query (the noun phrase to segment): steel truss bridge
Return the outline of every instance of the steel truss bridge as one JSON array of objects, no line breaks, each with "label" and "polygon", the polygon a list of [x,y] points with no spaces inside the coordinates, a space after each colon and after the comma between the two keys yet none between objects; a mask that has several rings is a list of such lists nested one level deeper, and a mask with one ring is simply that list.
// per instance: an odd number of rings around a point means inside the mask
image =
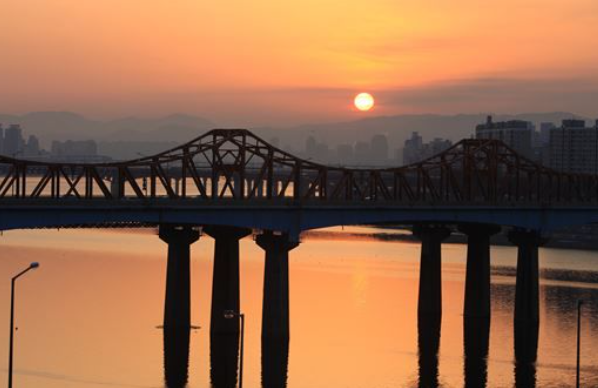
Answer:
[{"label": "steel truss bridge", "polygon": [[216,129],[180,146],[156,155],[123,162],[89,164],[40,162],[0,157],[0,229],[40,227],[81,227],[171,223],[229,225],[282,231],[297,235],[303,230],[326,226],[370,223],[451,222],[481,222],[540,230],[546,230],[598,221],[598,176],[558,172],[526,159],[498,140],[464,139],[447,150],[420,163],[394,168],[365,169],[328,166],[294,156],[271,145],[249,131],[242,129]]},{"label": "steel truss bridge", "polygon": [[515,312],[515,348],[525,349],[526,362],[534,364],[537,347],[539,313],[538,248],[544,242],[542,232],[564,227],[598,222],[598,176],[558,172],[530,161],[497,140],[462,140],[442,153],[416,164],[393,168],[365,169],[328,166],[294,156],[275,147],[245,129],[216,129],[180,146],[156,155],[123,162],[90,164],[74,163],[51,163],[0,157],[0,230],[26,228],[159,226],[159,236],[168,246],[168,252],[164,326],[166,335],[173,331],[188,344],[190,323],[190,247],[200,236],[198,226],[215,240],[211,324],[211,334],[239,334],[239,319],[224,319],[223,311],[239,311],[239,240],[259,228],[255,241],[265,252],[262,339],[273,339],[288,346],[289,331],[289,251],[296,247],[302,230],[338,225],[395,223],[413,225],[415,235],[422,241],[418,312],[420,324],[431,325],[434,338],[439,338],[441,310],[441,243],[455,227],[468,236],[468,246],[464,318],[483,318],[487,342],[490,313],[490,237],[504,226],[513,227],[508,237],[518,248]]}]

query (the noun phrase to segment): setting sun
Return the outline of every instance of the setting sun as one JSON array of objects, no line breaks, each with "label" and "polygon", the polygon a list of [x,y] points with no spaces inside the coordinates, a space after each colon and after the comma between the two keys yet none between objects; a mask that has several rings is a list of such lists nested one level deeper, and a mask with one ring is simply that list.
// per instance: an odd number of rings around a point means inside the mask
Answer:
[{"label": "setting sun", "polygon": [[372,95],[368,93],[360,93],[355,97],[354,102],[355,107],[361,111],[369,111],[374,105],[374,99]]}]

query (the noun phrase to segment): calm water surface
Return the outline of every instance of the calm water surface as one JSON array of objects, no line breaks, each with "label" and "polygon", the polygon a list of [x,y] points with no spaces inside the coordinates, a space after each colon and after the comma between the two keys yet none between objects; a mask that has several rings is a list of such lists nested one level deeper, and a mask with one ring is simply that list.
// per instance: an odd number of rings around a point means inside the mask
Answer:
[{"label": "calm water surface", "polygon": [[[574,387],[575,379],[576,300],[585,299],[582,324],[582,382],[585,387],[598,386],[598,284],[598,252],[541,249],[541,318],[536,363],[532,363],[533,335],[520,338],[516,358],[512,320],[513,316],[515,248],[493,247],[492,321],[490,327],[468,323],[466,337],[462,314],[466,246],[454,244],[443,246],[443,316],[441,327],[426,325],[419,332],[416,317],[420,245],[406,242],[382,242],[367,238],[368,228],[352,228],[304,238],[303,243],[291,253],[291,346],[267,346],[262,353],[260,336],[263,271],[263,253],[250,238],[241,241],[242,308],[246,315],[245,387],[283,387],[298,388],[435,387],[480,387],[487,381],[487,387]],[[223,339],[211,344],[209,332],[213,240],[205,236],[192,246],[192,322],[199,327],[187,337],[163,338],[163,331],[156,328],[162,321],[165,287],[166,247],[152,231],[59,231],[7,231],[0,238],[0,272],[4,279],[0,284],[0,346],[7,350],[8,337],[10,277],[32,261],[41,261],[41,268],[18,280],[15,364],[15,386],[24,388],[43,387],[166,387],[179,387],[186,380],[189,388],[233,387],[236,379],[236,342]],[[0,352],[0,379],[6,379],[7,351]]]}]

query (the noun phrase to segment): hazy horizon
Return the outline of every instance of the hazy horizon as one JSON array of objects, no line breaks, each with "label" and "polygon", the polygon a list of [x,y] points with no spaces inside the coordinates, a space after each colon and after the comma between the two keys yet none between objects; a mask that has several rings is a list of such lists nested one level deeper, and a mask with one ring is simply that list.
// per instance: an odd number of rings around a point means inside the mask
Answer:
[{"label": "hazy horizon", "polygon": [[[4,59],[0,82],[4,88],[0,100],[3,110],[13,112],[68,110],[99,118],[158,115],[180,112],[203,116],[230,126],[296,125],[313,122],[347,121],[377,115],[435,112],[442,114],[489,112],[569,111],[592,117],[597,116],[598,81],[595,76],[598,54],[592,49],[598,41],[598,3],[589,0],[520,2],[510,0],[481,5],[474,0],[442,1],[426,4],[382,0],[368,3],[353,1],[312,1],[284,5],[268,0],[245,3],[150,3],[133,0],[124,4],[68,1],[36,2],[28,1],[1,3],[4,30],[11,33],[0,36]],[[353,95],[368,90],[377,100],[371,112],[358,112],[352,105]]]}]

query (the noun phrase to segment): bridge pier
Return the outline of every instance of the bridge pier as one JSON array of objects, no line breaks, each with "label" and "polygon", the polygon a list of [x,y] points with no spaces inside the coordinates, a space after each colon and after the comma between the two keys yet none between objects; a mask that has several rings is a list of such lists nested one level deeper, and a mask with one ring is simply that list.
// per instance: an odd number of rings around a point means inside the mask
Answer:
[{"label": "bridge pier", "polygon": [[164,329],[163,334],[163,351],[164,379],[166,388],[181,388],[187,385],[188,375],[189,347],[191,330]]},{"label": "bridge pier", "polygon": [[159,235],[160,239],[168,244],[168,252],[166,290],[164,317],[164,329],[170,329],[174,328],[189,329],[191,326],[190,315],[190,245],[199,239],[199,232],[188,226],[159,225]]},{"label": "bridge pier", "polygon": [[232,310],[236,312],[240,312],[240,295],[239,256],[239,240],[251,233],[251,229],[223,226],[208,226],[203,229],[206,234],[215,239],[214,260],[211,314],[211,323],[210,328],[211,334],[232,334],[239,333],[239,317],[228,319],[224,318],[224,311],[228,310]]},{"label": "bridge pier", "polygon": [[541,237],[539,233],[533,230],[515,229],[509,233],[509,240],[518,247],[515,304],[515,325],[522,325],[538,326],[539,322],[539,272],[538,249],[545,241]]},{"label": "bridge pier", "polygon": [[265,258],[264,291],[263,298],[262,339],[271,339],[288,340],[290,336],[289,313],[289,278],[288,253],[298,245],[298,242],[294,242],[290,240],[288,234],[275,234],[271,231],[267,231],[256,237],[256,244],[266,251]]},{"label": "bridge pier", "polygon": [[421,319],[424,316],[435,316],[440,317],[442,313],[441,269],[441,242],[450,235],[450,231],[447,227],[440,225],[419,225],[414,228],[413,232],[421,241],[420,279],[419,286],[418,315]]},{"label": "bridge pier", "polygon": [[465,290],[464,311],[463,313],[465,318],[490,318],[491,297],[490,292],[490,237],[500,231],[500,227],[492,225],[470,224],[459,226],[460,231],[467,235],[468,240],[466,276]]}]

